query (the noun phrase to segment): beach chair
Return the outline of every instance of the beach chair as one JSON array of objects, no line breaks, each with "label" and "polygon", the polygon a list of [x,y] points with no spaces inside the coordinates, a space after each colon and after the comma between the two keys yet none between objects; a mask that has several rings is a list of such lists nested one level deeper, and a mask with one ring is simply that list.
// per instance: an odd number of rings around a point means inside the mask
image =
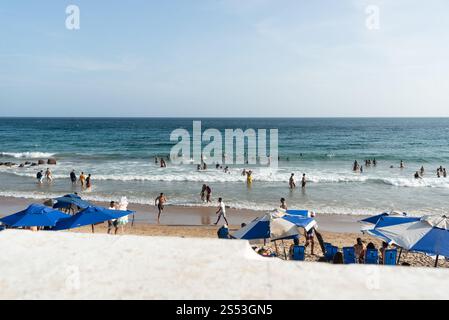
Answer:
[{"label": "beach chair", "polygon": [[344,264],[352,264],[356,263],[355,251],[354,247],[345,247],[343,248]]},{"label": "beach chair", "polygon": [[396,265],[397,263],[397,249],[387,249],[389,250],[385,250],[384,257],[384,265]]},{"label": "beach chair", "polygon": [[325,259],[328,261],[332,261],[335,255],[338,251],[338,247],[332,245],[328,243],[326,243],[325,246]]},{"label": "beach chair", "polygon": [[378,264],[379,257],[378,254],[378,250],[376,249],[367,249],[365,255],[365,264]]},{"label": "beach chair", "polygon": [[292,260],[300,261],[304,261],[305,259],[305,246],[294,245],[292,255]]}]

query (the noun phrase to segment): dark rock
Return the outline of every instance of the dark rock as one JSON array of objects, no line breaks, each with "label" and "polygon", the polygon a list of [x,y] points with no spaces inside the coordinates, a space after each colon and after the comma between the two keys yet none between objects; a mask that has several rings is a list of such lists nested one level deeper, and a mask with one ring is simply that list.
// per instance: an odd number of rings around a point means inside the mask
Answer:
[{"label": "dark rock", "polygon": [[23,164],[28,165],[32,164],[30,163],[32,162],[27,161]]},{"label": "dark rock", "polygon": [[49,158],[47,162],[48,165],[56,165],[57,164],[56,159],[52,158]]},{"label": "dark rock", "polygon": [[38,164],[41,165],[45,164],[45,161],[41,159],[39,161],[38,159]]},{"label": "dark rock", "polygon": [[25,166],[22,162],[19,166],[19,168],[23,168]]},{"label": "dark rock", "polygon": [[37,166],[38,164],[34,162],[33,163],[32,162],[30,166]]}]

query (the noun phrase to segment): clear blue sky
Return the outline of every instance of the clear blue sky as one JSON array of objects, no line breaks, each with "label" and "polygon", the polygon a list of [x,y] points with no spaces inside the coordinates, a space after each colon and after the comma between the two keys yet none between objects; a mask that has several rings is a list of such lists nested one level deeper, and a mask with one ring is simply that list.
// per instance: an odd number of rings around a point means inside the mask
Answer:
[{"label": "clear blue sky", "polygon": [[[19,1],[3,1],[0,8],[0,116],[449,116],[449,2],[445,0],[338,0],[188,0],[66,1],[60,0],[46,1],[23,0]],[[65,7],[71,4],[79,5],[81,13],[81,30],[70,31],[65,28]],[[378,5],[380,30],[369,30],[366,26],[366,5]]]}]

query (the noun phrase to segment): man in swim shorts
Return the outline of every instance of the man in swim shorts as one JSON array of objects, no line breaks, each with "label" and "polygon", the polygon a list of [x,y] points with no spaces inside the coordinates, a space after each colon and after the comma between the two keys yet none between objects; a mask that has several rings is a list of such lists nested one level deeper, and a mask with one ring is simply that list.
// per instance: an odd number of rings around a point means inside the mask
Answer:
[{"label": "man in swim shorts", "polygon": [[164,205],[167,200],[167,199],[163,193],[159,193],[161,194],[155,199],[155,206],[159,207],[158,208],[158,216],[157,220],[159,224],[160,222],[160,217],[162,212],[164,208]]}]

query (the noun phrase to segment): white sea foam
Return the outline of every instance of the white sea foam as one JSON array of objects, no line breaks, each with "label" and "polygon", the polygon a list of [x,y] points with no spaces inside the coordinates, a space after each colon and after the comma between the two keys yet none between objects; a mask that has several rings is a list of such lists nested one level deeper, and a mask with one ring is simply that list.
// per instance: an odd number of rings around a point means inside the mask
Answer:
[{"label": "white sea foam", "polygon": [[18,159],[32,159],[47,158],[51,157],[55,154],[54,153],[42,152],[0,152],[0,156],[3,157],[12,157]]}]

